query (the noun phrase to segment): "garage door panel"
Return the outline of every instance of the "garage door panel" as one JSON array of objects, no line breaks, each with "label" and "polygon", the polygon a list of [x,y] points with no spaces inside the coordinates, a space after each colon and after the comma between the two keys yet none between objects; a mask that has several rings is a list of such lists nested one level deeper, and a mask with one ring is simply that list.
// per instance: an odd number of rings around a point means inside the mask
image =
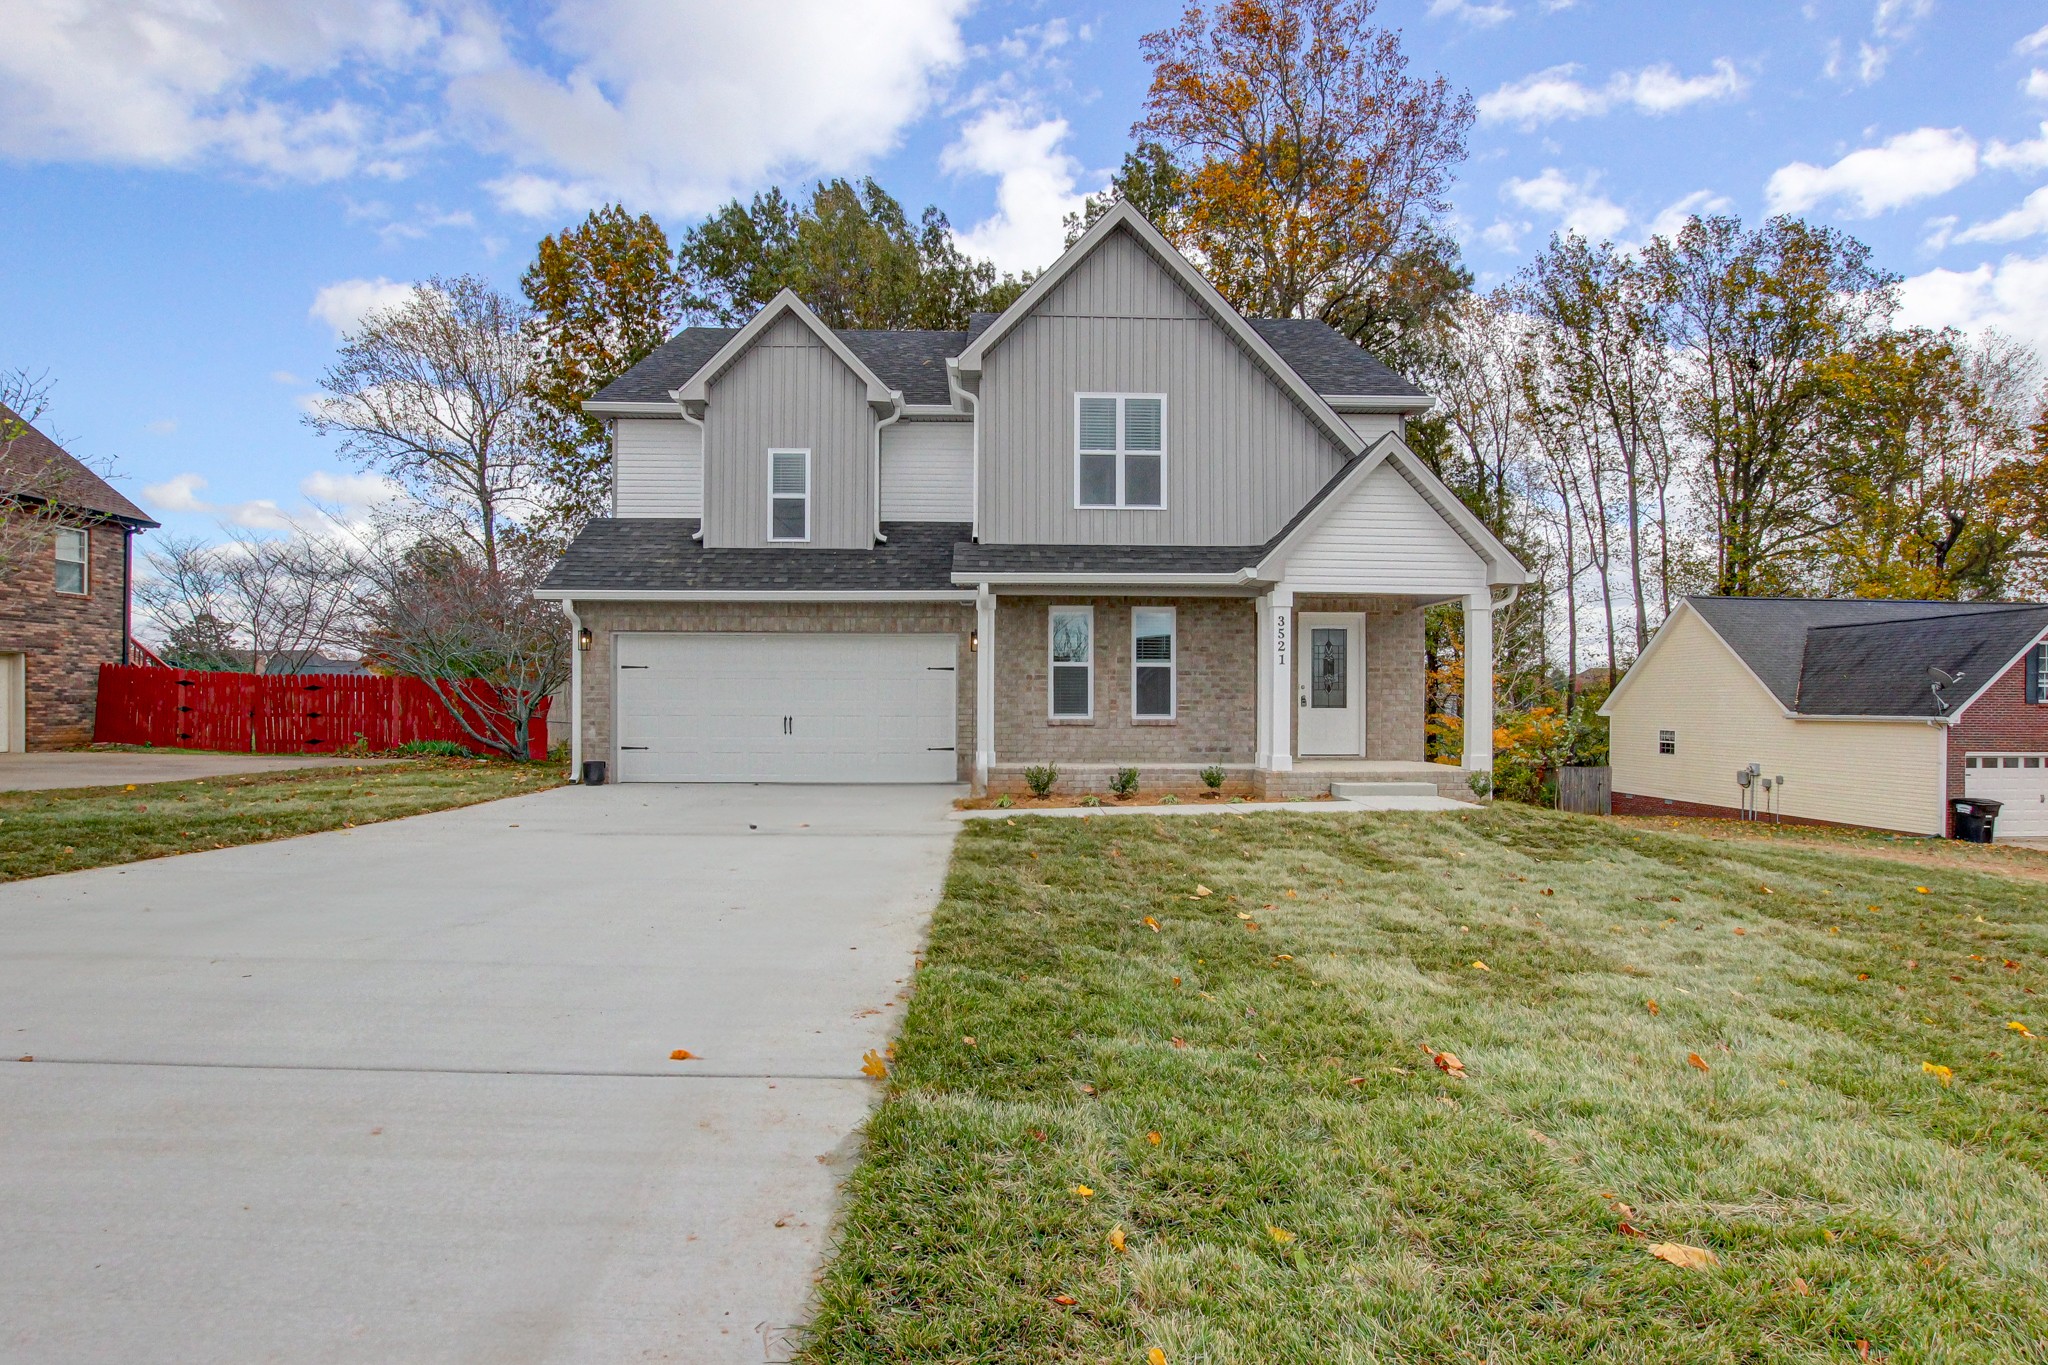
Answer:
[{"label": "garage door panel", "polygon": [[1965,796],[2002,802],[1995,829],[1996,838],[2048,836],[2048,754],[1970,754],[1965,759]]},{"label": "garage door panel", "polygon": [[618,637],[619,773],[621,781],[948,782],[955,780],[957,636],[939,635],[649,633]]}]

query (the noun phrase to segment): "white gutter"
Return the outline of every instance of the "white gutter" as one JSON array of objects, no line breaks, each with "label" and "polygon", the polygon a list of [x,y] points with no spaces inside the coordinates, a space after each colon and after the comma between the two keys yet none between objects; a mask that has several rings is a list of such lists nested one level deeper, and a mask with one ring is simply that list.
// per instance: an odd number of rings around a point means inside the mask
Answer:
[{"label": "white gutter", "polygon": [[881,460],[882,429],[900,420],[904,416],[905,406],[901,393],[892,393],[893,410],[889,416],[876,422],[874,430],[873,487],[873,538],[876,543],[886,543],[887,539],[881,530],[882,511],[881,506],[882,481]]},{"label": "white gutter", "polygon": [[543,600],[606,602],[974,602],[976,594],[971,590],[790,590],[540,589],[533,594]]},{"label": "white gutter", "polygon": [[952,581],[960,586],[977,585],[1027,587],[1037,585],[1057,587],[1098,586],[1142,592],[1161,586],[1176,587],[1239,587],[1261,581],[1254,569],[1246,568],[1224,573],[1075,572],[1071,573],[971,573],[954,575]]}]

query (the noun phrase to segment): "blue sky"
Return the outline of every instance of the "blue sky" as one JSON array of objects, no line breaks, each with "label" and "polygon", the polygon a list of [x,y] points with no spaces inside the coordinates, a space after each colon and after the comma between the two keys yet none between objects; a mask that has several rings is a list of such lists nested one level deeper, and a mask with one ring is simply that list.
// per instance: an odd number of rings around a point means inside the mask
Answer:
[{"label": "blue sky", "polygon": [[[179,531],[279,524],[315,500],[358,506],[371,490],[298,417],[342,325],[397,286],[433,273],[480,272],[512,290],[537,238],[614,197],[679,229],[728,196],[824,174],[872,173],[911,206],[939,203],[972,247],[1013,269],[1040,267],[1058,250],[1060,217],[1120,159],[1147,83],[1137,39],[1177,17],[1178,4],[1047,0],[527,0],[218,0],[203,8],[168,0],[0,0],[0,192],[10,230],[0,266],[0,366],[47,371],[56,382],[53,426],[83,454],[113,461],[123,487]],[[1440,72],[1481,101],[1452,223],[1482,284],[1509,277],[1560,225],[1629,243],[1695,208],[1801,212],[1857,233],[1906,283],[1908,321],[2006,329],[2048,346],[2048,7],[1933,0],[1726,0],[1712,5],[1606,0],[1382,0],[1379,20],[1400,29],[1417,72]]]}]

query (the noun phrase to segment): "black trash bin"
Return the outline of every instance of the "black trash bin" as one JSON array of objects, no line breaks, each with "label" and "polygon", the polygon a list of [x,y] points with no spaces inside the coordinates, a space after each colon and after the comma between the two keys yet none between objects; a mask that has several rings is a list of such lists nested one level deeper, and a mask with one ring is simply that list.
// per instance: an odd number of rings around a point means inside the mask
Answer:
[{"label": "black trash bin", "polygon": [[1952,801],[1953,839],[1987,844],[1993,842],[1996,818],[2002,806],[2001,801],[1980,798],[1965,798]]},{"label": "black trash bin", "polygon": [[585,760],[582,765],[582,785],[593,786],[604,785],[607,778],[607,763],[602,760]]}]

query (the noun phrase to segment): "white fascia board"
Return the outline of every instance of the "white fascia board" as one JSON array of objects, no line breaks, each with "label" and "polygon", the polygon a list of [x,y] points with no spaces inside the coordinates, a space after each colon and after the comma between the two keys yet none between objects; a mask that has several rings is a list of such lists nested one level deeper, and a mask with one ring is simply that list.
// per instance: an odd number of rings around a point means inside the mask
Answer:
[{"label": "white fascia board", "polygon": [[951,404],[906,404],[901,407],[901,415],[907,419],[950,419],[964,422],[972,420],[971,415],[962,407]]},{"label": "white fascia board", "polygon": [[2037,635],[2001,667],[1991,672],[1981,684],[1963,701],[1952,709],[1945,719],[1959,719],[1969,706],[1979,699],[1990,686],[2024,660],[2027,654],[2039,646],[2047,636]]},{"label": "white fascia board", "polygon": [[1379,437],[1320,500],[1311,512],[1262,558],[1257,567],[1257,577],[1278,581],[1284,578],[1287,558],[1322,525],[1373,471],[1390,461],[1432,508],[1488,564],[1488,587],[1519,586],[1530,582],[1528,572],[1513,555],[1413,453],[1398,434],[1389,432]]},{"label": "white fascia board", "polygon": [[602,416],[623,416],[665,418],[681,418],[682,414],[678,403],[671,401],[652,402],[642,401],[609,401],[587,400],[581,404],[581,409],[588,414]]},{"label": "white fascia board", "polygon": [[1325,395],[1324,400],[1338,413],[1397,413],[1406,414],[1426,412],[1436,406],[1436,400],[1428,395]]},{"label": "white fascia board", "polygon": [[1247,569],[1224,573],[1163,573],[1115,574],[1096,572],[1077,572],[961,573],[953,575],[953,581],[962,584],[986,583],[993,587],[1010,586],[1082,587],[1095,586],[1127,593],[1145,593],[1161,587],[1245,587],[1257,581],[1251,570]]},{"label": "white fascia board", "polygon": [[852,352],[792,290],[784,288],[674,392],[679,403],[705,403],[709,383],[758,340],[761,335],[784,315],[796,315],[866,386],[868,403],[879,406],[900,406],[902,398]]},{"label": "white fascia board", "polygon": [[1062,280],[1116,230],[1127,230],[1207,308],[1213,316],[1302,406],[1349,457],[1363,454],[1365,441],[1272,347],[1176,248],[1128,201],[1120,201],[1100,219],[956,358],[956,367],[962,376],[980,373],[986,353],[1047,297]]},{"label": "white fascia board", "polygon": [[704,590],[621,589],[613,590],[553,589],[537,589],[533,595],[539,599],[582,602],[771,602],[975,602],[973,591],[943,590]]}]

